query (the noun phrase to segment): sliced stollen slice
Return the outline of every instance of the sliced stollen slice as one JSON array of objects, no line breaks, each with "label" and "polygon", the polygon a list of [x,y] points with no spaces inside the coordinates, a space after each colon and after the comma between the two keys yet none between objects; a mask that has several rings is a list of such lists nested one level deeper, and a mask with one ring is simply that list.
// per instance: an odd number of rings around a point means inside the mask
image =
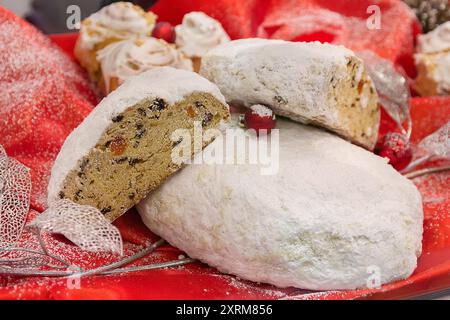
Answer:
[{"label": "sliced stollen slice", "polygon": [[[248,280],[268,283],[281,287],[291,286],[315,290],[352,289],[382,284],[408,277],[416,267],[421,250],[423,216],[421,196],[414,184],[388,165],[386,160],[323,130],[278,118],[279,140],[279,170],[270,175],[263,175],[261,170],[271,168],[278,159],[273,156],[269,162],[251,164],[251,152],[243,153],[248,157],[244,164],[231,164],[207,163],[188,166],[170,178],[138,205],[138,210],[145,224],[154,232],[189,255],[221,270]],[[195,157],[206,158],[216,150],[221,150],[231,137],[247,137],[241,128],[242,132],[216,140]],[[261,140],[254,135],[249,136],[250,145]]]},{"label": "sliced stollen slice", "polygon": [[229,103],[235,103],[247,105],[262,104],[270,107],[278,114],[306,124],[313,124],[328,129],[357,144],[372,150],[377,140],[380,115],[377,94],[361,60],[351,51],[343,47],[328,44],[292,42],[277,40],[253,39],[244,39],[225,43],[211,50],[203,57],[200,73],[218,86]]},{"label": "sliced stollen slice", "polygon": [[[107,96],[81,124],[67,138],[54,164],[48,189],[48,203],[61,198],[67,198],[77,203],[97,207],[111,222],[125,212],[158,186],[170,175],[182,166],[179,161],[173,161],[172,150],[179,141],[173,141],[172,134],[179,129],[187,129],[192,138],[195,125],[205,129],[216,128],[229,119],[229,109],[217,86],[195,73],[166,67],[151,70],[130,78],[114,92]],[[207,141],[201,141],[202,148],[211,142],[212,138]],[[200,148],[192,147],[189,157]]]}]

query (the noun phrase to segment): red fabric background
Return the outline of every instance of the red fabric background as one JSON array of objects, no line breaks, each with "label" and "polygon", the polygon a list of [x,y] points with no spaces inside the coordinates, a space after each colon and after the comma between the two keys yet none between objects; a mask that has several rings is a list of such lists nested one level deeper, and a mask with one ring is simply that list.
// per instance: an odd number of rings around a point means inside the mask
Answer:
[{"label": "red fabric background", "polygon": [[[364,290],[314,293],[293,288],[281,289],[239,280],[227,275],[220,275],[216,270],[199,263],[170,270],[159,270],[107,277],[93,277],[82,280],[80,289],[68,289],[66,279],[0,277],[0,298],[9,299],[269,299],[286,297],[308,299],[395,298],[406,297],[450,287],[450,203],[449,190],[450,174],[444,172],[417,179],[416,183],[424,198],[424,250],[415,273],[409,279],[384,286],[378,290]],[[33,180],[33,190],[31,218],[45,207],[46,185],[51,165],[66,136],[95,106],[97,99],[90,87],[82,70],[71,60],[76,35],[53,36],[52,40],[64,51],[61,51],[44,36],[12,14],[0,8],[0,43],[8,44],[0,48],[0,144],[4,145],[8,153],[30,167]],[[185,12],[201,10],[219,19],[233,38],[260,36],[293,40],[318,40],[344,44],[355,49],[368,48],[404,67],[412,76],[415,69],[411,66],[414,39],[418,31],[417,22],[403,3],[397,0],[363,1],[298,1],[252,0],[243,2],[234,0],[208,1],[160,0],[154,9],[161,19],[178,24]],[[413,130],[412,141],[416,142],[450,120],[450,97],[436,98],[413,98],[412,103]],[[45,239],[51,251],[61,255],[85,268],[90,268],[115,260],[116,255],[84,253],[60,237],[46,235]],[[131,211],[116,222],[125,240],[125,253],[130,254],[138,250],[139,246],[153,241],[158,238],[145,228],[136,213]],[[383,19],[384,27],[376,32],[366,32],[362,23],[368,15],[365,11],[370,3],[378,3],[386,16],[398,19]],[[159,262],[176,259],[181,252],[167,245],[139,263]],[[385,115],[381,131],[390,130],[394,125]],[[24,233],[23,245],[31,244],[32,236]]]}]

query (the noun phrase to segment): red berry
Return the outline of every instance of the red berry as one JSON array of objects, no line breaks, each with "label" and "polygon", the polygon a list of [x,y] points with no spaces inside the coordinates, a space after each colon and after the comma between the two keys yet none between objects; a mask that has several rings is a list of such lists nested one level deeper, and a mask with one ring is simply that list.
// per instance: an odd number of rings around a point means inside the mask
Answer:
[{"label": "red berry", "polygon": [[244,116],[244,122],[245,126],[249,129],[254,129],[259,135],[260,130],[267,130],[268,135],[274,127],[275,129],[276,122],[276,118],[272,110],[262,105],[256,105],[252,106],[247,110]]},{"label": "red berry", "polygon": [[375,148],[375,153],[382,157],[389,159],[389,163],[397,170],[400,171],[407,167],[411,161],[413,156],[412,149],[409,142],[405,136],[394,132],[392,132],[385,135],[383,139],[377,143],[377,145]]},{"label": "red berry", "polygon": [[169,22],[157,22],[155,26],[152,36],[159,39],[162,39],[169,43],[174,43],[176,38],[176,34],[175,29]]}]

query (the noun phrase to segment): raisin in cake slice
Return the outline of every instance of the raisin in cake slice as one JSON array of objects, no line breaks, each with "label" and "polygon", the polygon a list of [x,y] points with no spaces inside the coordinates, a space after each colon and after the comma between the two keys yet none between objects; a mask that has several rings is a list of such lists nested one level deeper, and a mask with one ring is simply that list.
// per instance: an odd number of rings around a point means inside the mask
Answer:
[{"label": "raisin in cake slice", "polygon": [[[68,198],[77,203],[90,205],[99,208],[111,222],[122,214],[161,184],[163,180],[180,168],[179,164],[173,162],[171,156],[174,145],[171,136],[178,129],[188,129],[192,135],[195,125],[201,125],[205,130],[218,127],[222,121],[227,121],[229,117],[229,109],[222,95],[215,85],[193,72],[164,67],[155,69],[130,78],[115,91],[105,98],[83,122],[67,138],[54,164],[48,189],[48,199],[49,203],[59,198]],[[203,141],[203,148],[211,141]]]},{"label": "raisin in cake slice", "polygon": [[209,51],[203,58],[200,73],[218,86],[228,102],[247,105],[260,104],[269,106],[278,114],[303,123],[321,126],[357,144],[372,150],[377,140],[380,114],[376,92],[361,60],[355,56],[353,52],[343,47],[326,44],[293,42],[259,39],[244,39],[223,44]]}]

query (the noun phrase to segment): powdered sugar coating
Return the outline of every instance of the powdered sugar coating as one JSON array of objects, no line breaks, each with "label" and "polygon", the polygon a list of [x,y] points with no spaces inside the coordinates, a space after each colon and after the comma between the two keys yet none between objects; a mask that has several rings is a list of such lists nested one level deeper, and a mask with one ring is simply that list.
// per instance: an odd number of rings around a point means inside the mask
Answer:
[{"label": "powdered sugar coating", "polygon": [[[261,165],[190,165],[169,179],[138,206],[143,221],[150,229],[192,257],[197,258],[225,272],[253,281],[270,283],[280,287],[292,286],[314,290],[366,288],[370,268],[379,267],[381,284],[408,277],[414,270],[421,251],[423,213],[420,194],[412,183],[397,172],[381,158],[326,132],[284,120],[279,120],[280,138],[280,172],[275,175],[260,175]],[[224,141],[217,139],[202,152],[208,152]]]},{"label": "powdered sugar coating", "polygon": [[254,114],[264,117],[274,116],[274,115],[271,109],[263,105],[257,104],[250,107],[250,108]]},{"label": "powdered sugar coating", "polygon": [[[218,85],[228,102],[247,105],[260,104],[269,106],[278,114],[284,115],[299,121],[319,119],[328,123],[332,126],[339,126],[339,116],[335,100],[330,98],[329,89],[331,81],[337,82],[347,75],[346,66],[349,58],[356,57],[353,52],[341,46],[336,46],[317,42],[311,43],[298,43],[279,40],[253,39],[235,40],[212,49],[203,57],[200,73],[207,78]],[[356,71],[356,81],[362,76],[364,68],[362,63]]]},{"label": "powdered sugar coating", "polygon": [[114,117],[136,104],[145,99],[161,98],[171,105],[183,100],[186,96],[196,92],[204,92],[212,95],[225,105],[225,100],[217,87],[206,79],[193,72],[166,67],[160,67],[130,78],[116,90],[103,99],[87,118],[68,136],[54,164],[48,188],[48,203],[55,201],[66,176],[77,166],[79,160],[83,158],[95,145],[105,131],[111,124]]}]

